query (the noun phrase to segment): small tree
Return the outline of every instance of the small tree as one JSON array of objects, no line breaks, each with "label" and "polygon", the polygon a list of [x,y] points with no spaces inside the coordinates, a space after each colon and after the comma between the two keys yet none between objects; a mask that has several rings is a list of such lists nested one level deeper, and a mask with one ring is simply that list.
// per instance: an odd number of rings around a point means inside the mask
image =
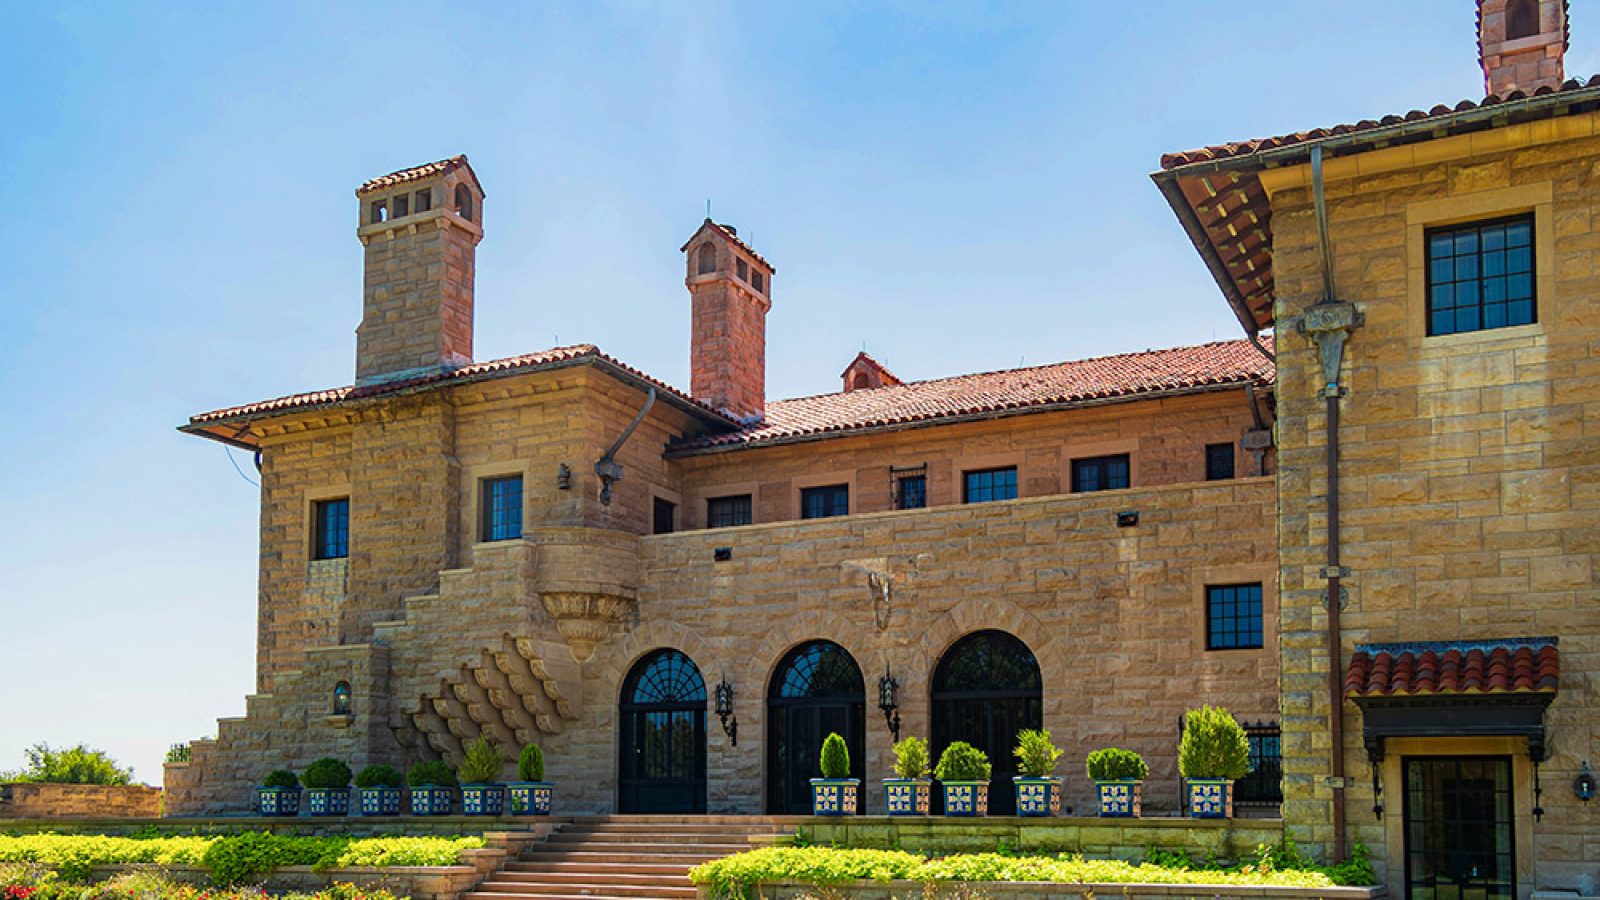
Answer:
[{"label": "small tree", "polygon": [[351,779],[351,771],[348,765],[336,758],[326,757],[317,760],[308,766],[303,775],[303,782],[306,787],[312,789],[338,789],[347,787]]},{"label": "small tree", "polygon": [[545,773],[544,759],[541,747],[537,745],[529,743],[523,747],[519,756],[517,769],[519,780],[526,782],[543,782]]},{"label": "small tree", "polygon": [[1086,759],[1086,768],[1089,779],[1097,781],[1136,780],[1141,781],[1147,778],[1149,774],[1148,765],[1138,753],[1120,748],[1105,748],[1091,752]]},{"label": "small tree", "polygon": [[1064,752],[1053,744],[1050,731],[1046,729],[1023,729],[1018,734],[1018,743],[1013,752],[1019,761],[1019,768],[1024,776],[1034,778],[1050,777]]},{"label": "small tree", "polygon": [[298,790],[300,786],[299,779],[291,769],[272,770],[263,780],[261,786],[268,789],[289,790]]},{"label": "small tree", "polygon": [[929,752],[927,742],[920,737],[909,736],[892,746],[895,756],[894,771],[900,779],[918,779],[926,777],[929,771]]},{"label": "small tree", "polygon": [[986,753],[963,741],[956,741],[947,746],[942,753],[935,768],[935,777],[942,782],[977,781],[988,782],[991,776],[992,767]]},{"label": "small tree", "polygon": [[442,759],[415,763],[408,771],[407,782],[413,788],[428,786],[453,787],[457,784],[456,774]]},{"label": "small tree", "polygon": [[848,748],[844,739],[836,733],[830,733],[823,743],[821,752],[820,765],[823,777],[829,779],[841,779],[848,778],[850,774],[850,762]]},{"label": "small tree", "polygon": [[132,781],[133,769],[120,767],[106,752],[81,744],[62,750],[55,750],[45,743],[39,743],[24,751],[29,765],[17,772],[0,774],[0,782],[114,785],[126,785]]},{"label": "small tree", "polygon": [[1225,708],[1207,706],[1187,711],[1179,752],[1179,768],[1183,777],[1190,779],[1214,779],[1237,780],[1250,772],[1248,739],[1243,729]]},{"label": "small tree", "polygon": [[381,787],[398,788],[403,782],[402,776],[394,767],[384,764],[372,764],[363,768],[355,777],[356,786],[362,788],[370,788]]},{"label": "small tree", "polygon": [[505,762],[504,757],[485,735],[480,735],[467,749],[465,757],[458,771],[459,778],[466,784],[478,784],[491,783],[498,777]]}]

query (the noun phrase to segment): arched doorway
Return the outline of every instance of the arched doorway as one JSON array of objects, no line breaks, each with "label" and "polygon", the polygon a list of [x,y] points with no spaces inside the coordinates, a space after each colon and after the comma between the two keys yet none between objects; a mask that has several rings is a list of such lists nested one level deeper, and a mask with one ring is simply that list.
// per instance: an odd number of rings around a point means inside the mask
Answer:
[{"label": "arched doorway", "polygon": [[[1011,782],[1018,769],[1013,751],[1018,730],[1042,727],[1042,679],[1035,655],[1022,641],[1003,631],[985,630],[965,636],[941,656],[932,683],[932,749],[935,759],[951,741],[964,741],[986,752],[992,764],[989,815],[1015,815],[1015,797]],[[941,811],[942,795],[935,791],[935,812]]]},{"label": "arched doorway", "polygon": [[851,757],[851,777],[864,779],[865,689],[862,673],[852,656],[840,645],[827,641],[813,641],[796,647],[787,654],[776,669],[769,690],[767,725],[768,763],[768,812],[773,815],[811,813],[810,778],[820,777],[820,753],[822,742],[831,731],[845,738]]},{"label": "arched doorway", "polygon": [[634,666],[624,682],[619,705],[619,810],[624,813],[702,813],[706,811],[706,686],[699,669],[687,655],[675,649],[660,649],[644,657]]}]

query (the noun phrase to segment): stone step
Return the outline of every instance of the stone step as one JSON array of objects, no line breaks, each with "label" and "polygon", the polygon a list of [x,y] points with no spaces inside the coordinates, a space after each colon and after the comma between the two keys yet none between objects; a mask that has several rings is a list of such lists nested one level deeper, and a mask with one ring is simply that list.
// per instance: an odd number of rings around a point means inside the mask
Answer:
[{"label": "stone step", "polygon": [[784,833],[790,830],[780,826],[757,824],[723,824],[700,822],[688,823],[638,822],[608,822],[590,823],[584,822],[564,826],[556,833],[649,833],[669,835],[685,832],[712,832],[730,834],[769,834]]},{"label": "stone step", "polygon": [[479,890],[498,892],[514,892],[528,885],[584,884],[597,883],[643,886],[659,885],[668,886],[692,886],[685,870],[680,868],[676,873],[665,873],[625,874],[613,871],[579,870],[560,872],[526,873],[497,873],[479,886]]},{"label": "stone step", "polygon": [[685,854],[665,852],[642,853],[636,850],[616,851],[598,851],[585,849],[562,852],[538,851],[525,855],[525,862],[507,864],[512,871],[524,871],[519,866],[542,864],[550,862],[602,862],[615,863],[638,862],[652,864],[677,864],[686,868],[716,859],[729,854],[724,852],[712,853],[691,853]]},{"label": "stone step", "polygon": [[713,844],[724,845],[742,843],[738,838],[746,838],[743,843],[748,844],[748,835],[734,835],[704,832],[663,833],[657,832],[600,832],[592,833],[563,831],[552,834],[545,842],[551,846],[590,842],[614,844]]},{"label": "stone step", "polygon": [[625,862],[611,863],[588,861],[554,860],[540,863],[520,863],[507,866],[492,876],[497,880],[515,881],[534,880],[555,873],[590,872],[600,875],[633,875],[667,877],[684,875],[688,867],[680,863]]}]

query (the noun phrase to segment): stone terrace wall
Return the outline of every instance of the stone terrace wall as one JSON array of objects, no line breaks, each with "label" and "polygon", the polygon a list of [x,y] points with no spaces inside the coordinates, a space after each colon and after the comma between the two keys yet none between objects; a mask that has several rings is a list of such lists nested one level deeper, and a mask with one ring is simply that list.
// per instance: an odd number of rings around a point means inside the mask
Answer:
[{"label": "stone terrace wall", "polygon": [[1276,819],[1240,819],[1210,820],[1179,818],[1018,818],[965,820],[933,817],[844,817],[815,819],[804,825],[808,838],[816,845],[895,849],[932,854],[995,851],[1003,847],[1021,851],[1082,853],[1092,858],[1140,861],[1151,847],[1172,852],[1185,851],[1198,860],[1211,856],[1236,861],[1250,857],[1260,845],[1273,845],[1282,842],[1283,822]]},{"label": "stone terrace wall", "polygon": [[[1029,883],[984,883],[976,886],[951,884],[932,888],[913,881],[859,882],[829,888],[826,896],[859,900],[905,900],[934,897],[963,898],[986,897],[1014,897],[1029,900],[1089,900],[1096,896],[1118,897],[1122,900],[1279,900],[1376,900],[1388,894],[1383,888],[1293,888],[1223,885],[1162,885],[1099,883],[1060,885]],[[818,888],[794,884],[762,885],[761,896],[770,900],[815,900]],[[696,889],[699,897],[715,896],[709,888],[703,886]]]},{"label": "stone terrace wall", "polygon": [[162,790],[142,785],[94,785],[17,783],[0,785],[0,819],[111,818],[152,818],[161,815]]}]

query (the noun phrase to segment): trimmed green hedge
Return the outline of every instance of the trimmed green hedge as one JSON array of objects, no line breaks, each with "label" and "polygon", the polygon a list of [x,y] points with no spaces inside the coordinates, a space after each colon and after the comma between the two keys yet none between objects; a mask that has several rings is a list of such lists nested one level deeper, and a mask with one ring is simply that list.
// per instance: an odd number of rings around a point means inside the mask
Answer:
[{"label": "trimmed green hedge", "polygon": [[205,867],[218,885],[236,884],[257,878],[280,866],[303,865],[319,868],[418,866],[445,866],[457,864],[461,850],[482,848],[485,843],[482,837],[386,837],[357,839],[348,837],[295,837],[259,832],[219,837],[122,837],[44,834],[0,837],[0,863],[37,863],[55,868],[67,880],[82,880],[96,866],[140,863]]},{"label": "trimmed green hedge", "polygon": [[1226,868],[1083,859],[1080,855],[1021,855],[994,853],[959,854],[933,859],[909,852],[818,847],[770,847],[733,855],[694,867],[689,874],[694,884],[711,886],[717,896],[744,897],[749,888],[779,882],[792,882],[823,887],[859,880],[920,882],[1012,882],[1264,885],[1318,889],[1348,882],[1337,878],[1343,872],[1315,868],[1287,869],[1271,866],[1272,850],[1262,847],[1262,859],[1255,864]]}]

